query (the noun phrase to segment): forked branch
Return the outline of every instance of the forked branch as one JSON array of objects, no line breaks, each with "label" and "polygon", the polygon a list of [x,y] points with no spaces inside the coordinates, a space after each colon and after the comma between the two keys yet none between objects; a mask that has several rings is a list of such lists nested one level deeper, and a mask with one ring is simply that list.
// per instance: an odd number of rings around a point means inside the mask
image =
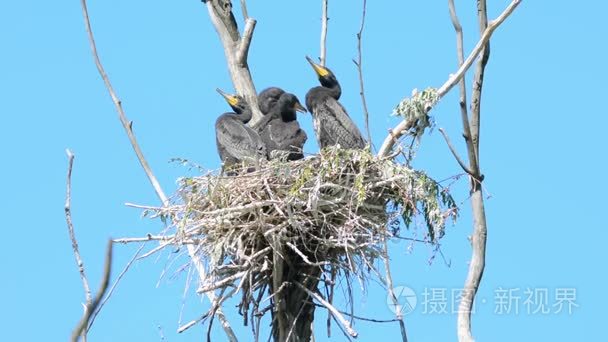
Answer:
[{"label": "forked branch", "polygon": [[92,303],[87,304],[83,316],[72,333],[71,340],[72,342],[76,342],[80,336],[82,336],[86,329],[89,325],[89,321],[93,312],[95,312],[108,287],[110,277],[111,273],[111,269],[113,249],[113,244],[110,238],[107,244],[106,251],[106,255],[104,265],[104,270],[100,286],[95,297],[91,302]]},{"label": "forked branch", "polygon": [[[256,22],[253,18],[247,16],[245,24],[245,28],[242,38],[239,33],[236,21],[232,11],[232,5],[230,0],[205,0],[210,19],[222,43],[230,75],[236,92],[244,97],[252,109],[253,113],[253,117],[249,124],[254,126],[263,117],[258,106],[256,91],[247,62],[247,57]],[[241,0],[241,4],[246,8],[245,2]]]},{"label": "forked branch", "polygon": [[[455,73],[451,75],[448,79],[437,91],[439,99],[443,98],[461,79],[472,64],[482,51],[496,29],[508,18],[521,2],[521,0],[513,0],[505,10],[494,20],[490,22],[483,32],[478,42],[464,62]],[[390,130],[381,147],[378,153],[379,157],[388,155],[395,144],[398,140],[409,128],[413,127],[414,123],[412,120],[402,120],[394,129]],[[429,107],[426,112],[433,108]]]}]

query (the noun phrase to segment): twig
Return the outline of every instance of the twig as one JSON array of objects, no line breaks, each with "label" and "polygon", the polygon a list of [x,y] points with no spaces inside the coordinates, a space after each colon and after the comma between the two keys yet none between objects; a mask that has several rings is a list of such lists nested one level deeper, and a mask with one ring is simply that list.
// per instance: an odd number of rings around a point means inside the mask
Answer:
[{"label": "twig", "polygon": [[[85,294],[85,317],[88,313],[88,309],[92,302],[91,292],[87,276],[86,277],[84,264],[80,255],[78,244],[75,234],[71,214],[71,178],[73,166],[74,154],[68,149],[65,150],[68,157],[68,165],[66,185],[66,199],[64,208],[66,221],[68,227],[68,231],[77,265]],[[84,342],[86,339],[86,330],[80,330],[73,340],[73,341],[77,340],[79,336],[82,336]]]},{"label": "twig", "polygon": [[93,57],[98,71],[111,97],[119,116],[119,118],[127,134],[127,135],[141,165],[154,189],[164,206],[168,204],[168,200],[145,158],[138,144],[132,129],[132,122],[127,119],[123,110],[121,102],[116,94],[106,73],[99,59],[94,38],[91,27],[87,7],[86,0],[81,0],[82,11],[85,22],[85,25]]},{"label": "twig", "polygon": [[[342,310],[338,310],[340,313],[348,316],[354,319],[371,322],[374,323],[390,323],[397,322],[400,320],[396,319],[388,319],[384,320],[368,318],[356,315],[346,312]],[[315,306],[324,308],[326,307],[320,304],[314,303]]]},{"label": "twig", "polygon": [[[384,255],[382,259],[384,263],[386,276],[386,284],[387,290],[395,308],[399,308],[399,303],[394,291],[392,278],[390,268],[390,261],[388,255],[388,239],[384,239]],[[408,342],[406,329],[402,314],[398,309],[395,313],[396,318],[399,322],[402,339],[403,342]]]},{"label": "twig", "polygon": [[[127,119],[122,107],[121,103],[113,89],[109,79],[99,59],[93,34],[90,23],[87,7],[86,0],[81,0],[82,11],[92,54],[98,71],[103,80],[106,87],[111,97],[119,116],[119,118],[129,138],[131,145],[135,152],[140,163],[152,185],[163,206],[167,206],[169,202],[161,187],[148,164],[138,144],[132,129],[132,123]],[[205,280],[206,274],[202,264],[196,255],[193,245],[187,245],[188,251],[193,262],[198,271],[201,281]],[[230,341],[237,341],[236,336],[222,312],[218,307],[217,313],[223,327]],[[206,293],[212,303],[215,299],[213,293]],[[257,101],[254,106],[257,107]]]},{"label": "twig", "polygon": [[126,273],[137,258],[139,254],[143,249],[147,243],[143,243],[138,249],[129,262],[128,262],[112,285],[109,291],[107,296],[105,296],[99,305],[98,309],[94,312],[87,327],[86,331],[88,332],[94,323],[95,320],[102,308],[112,295],[115,289],[122,278]]},{"label": "twig", "polygon": [[366,14],[366,5],[367,1],[363,0],[363,5],[361,21],[360,28],[357,34],[357,38],[358,44],[357,43],[358,56],[357,61],[353,60],[358,70],[360,89],[360,94],[362,102],[363,112],[364,116],[367,139],[371,147],[372,141],[369,123],[369,114],[365,94],[363,74],[362,65],[362,35],[364,30]]},{"label": "twig", "polygon": [[81,280],[82,281],[85,294],[86,304],[90,304],[92,300],[90,287],[85,271],[84,264],[80,255],[78,243],[76,238],[71,215],[71,178],[73,165],[74,155],[69,149],[66,149],[66,153],[68,157],[68,166],[66,188],[66,198],[64,210],[65,210],[65,216],[72,245],[73,252],[75,257]]},{"label": "twig", "polygon": [[212,284],[205,286],[201,286],[198,290],[197,288],[197,293],[204,293],[210,291],[212,291],[225,286],[226,285],[233,282],[235,280],[241,278],[249,272],[247,271],[242,271],[225,278],[222,279],[218,281],[214,281]]},{"label": "twig", "polygon": [[320,49],[320,65],[325,66],[326,62],[326,47],[328,16],[328,0],[322,0],[322,7],[321,26]]},{"label": "twig", "polygon": [[343,316],[333,305],[326,301],[320,296],[314,292],[310,290],[298,282],[294,282],[297,286],[307,293],[310,296],[316,300],[330,311],[334,317],[336,317],[340,323],[344,328],[349,335],[356,338],[358,334],[351,326],[350,324]]},{"label": "twig", "polygon": [[79,336],[83,334],[85,329],[89,326],[89,320],[92,314],[96,309],[106,291],[108,286],[111,273],[112,256],[113,246],[111,239],[107,242],[106,255],[104,266],[104,271],[101,283],[99,288],[97,294],[90,304],[86,305],[85,313],[80,321],[72,332],[71,341],[74,342],[78,341]]},{"label": "twig", "polygon": [[[448,79],[437,91],[439,100],[446,95],[460,80],[472,64],[482,51],[494,32],[509,16],[521,2],[521,0],[513,0],[507,8],[503,11],[499,17],[489,23],[487,27],[484,31],[475,47],[464,62],[455,73],[451,75]],[[378,153],[379,156],[386,156],[400,137],[415,123],[410,120],[403,120],[393,129],[389,133],[385,139]],[[433,108],[428,108],[429,110]]]},{"label": "twig", "polygon": [[114,239],[113,242],[116,243],[128,244],[129,243],[135,243],[151,241],[172,241],[177,237],[174,235],[163,236],[159,236],[148,234],[147,233],[146,237],[136,238],[122,238]]},{"label": "twig", "polygon": [[448,147],[456,160],[463,170],[471,176],[476,178],[478,176],[470,169],[469,169],[461,158],[456,151],[451,142],[449,138],[445,132],[443,128],[439,128],[440,133],[441,133],[445,140],[448,146]]}]

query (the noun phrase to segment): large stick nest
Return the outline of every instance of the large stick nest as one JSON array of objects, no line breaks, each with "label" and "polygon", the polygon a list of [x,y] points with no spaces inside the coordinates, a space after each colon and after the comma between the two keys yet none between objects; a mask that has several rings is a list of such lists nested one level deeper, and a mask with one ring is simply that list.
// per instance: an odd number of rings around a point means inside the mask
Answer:
[{"label": "large stick nest", "polygon": [[303,269],[320,268],[323,274],[347,274],[366,279],[377,258],[384,257],[383,243],[395,233],[395,226],[409,225],[417,214],[421,214],[427,225],[429,242],[435,242],[443,236],[446,220],[457,215],[456,203],[445,189],[423,173],[393,162],[391,158],[380,158],[363,151],[328,148],[315,156],[292,162],[272,161],[263,163],[256,171],[241,170],[238,176],[209,175],[179,179],[180,186],[172,204],[156,213],[170,217],[176,230],[175,244],[188,243],[196,245],[197,255],[205,262],[208,272],[207,281],[199,286],[199,292],[219,290],[223,296],[242,290],[241,312],[247,312],[252,303],[256,312],[266,288],[272,289],[272,271],[276,253],[297,255]]}]

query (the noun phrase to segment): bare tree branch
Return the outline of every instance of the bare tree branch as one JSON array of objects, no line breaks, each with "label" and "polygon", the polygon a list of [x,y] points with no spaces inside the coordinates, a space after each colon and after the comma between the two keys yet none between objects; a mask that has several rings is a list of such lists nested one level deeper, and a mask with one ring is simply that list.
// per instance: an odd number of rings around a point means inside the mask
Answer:
[{"label": "bare tree branch", "polygon": [[246,0],[240,0],[242,15],[244,20],[247,21],[249,18],[247,9]]},{"label": "bare tree branch", "polygon": [[236,21],[232,12],[232,5],[230,0],[206,0],[205,3],[207,7],[210,19],[218,34],[223,46],[229,72],[236,92],[244,97],[252,109],[253,113],[253,117],[249,124],[254,126],[263,116],[259,109],[257,99],[257,93],[247,63],[247,54],[251,38],[255,24],[255,20],[248,17],[246,26],[250,26],[249,31],[249,38],[246,31],[243,38],[240,38]]},{"label": "bare tree branch", "polygon": [[87,327],[86,332],[88,332],[93,325],[95,320],[99,313],[102,309],[105,304],[111,297],[115,289],[120,281],[126,273],[142,251],[146,244],[143,242],[134,255],[131,259],[126,265],[116,279],[109,290],[107,296],[105,296],[93,314]]},{"label": "bare tree branch", "polygon": [[323,299],[321,296],[307,288],[299,282],[295,282],[295,286],[296,285],[310,296],[316,300],[330,311],[334,317],[338,318],[337,319],[344,328],[349,335],[356,338],[358,334],[351,326],[351,325],[335,307],[331,304]]},{"label": "bare tree branch", "polygon": [[[464,56],[463,31],[455,9],[454,0],[448,0],[448,4],[451,20],[456,33],[457,53],[459,67],[464,64]],[[459,88],[460,98],[459,103],[461,111],[461,117],[463,128],[465,141],[471,140],[471,132],[467,110],[466,76],[464,74],[459,83]],[[478,170],[476,156],[477,154],[474,145],[467,144],[467,151],[469,160],[472,164],[471,170]]]},{"label": "bare tree branch", "polygon": [[99,288],[95,297],[90,304],[87,304],[83,317],[72,332],[71,341],[74,342],[78,341],[78,338],[84,334],[85,334],[85,330],[89,325],[89,320],[93,312],[96,311],[97,307],[105,293],[107,289],[109,282],[111,271],[113,244],[110,238],[107,244],[105,261],[104,266],[104,271],[102,276],[102,280]]},{"label": "bare tree branch", "polygon": [[451,152],[458,163],[464,171],[468,174],[473,177],[477,176],[469,169],[461,158],[456,151],[451,142],[449,138],[445,132],[443,128],[439,128],[439,130],[443,136]]},{"label": "bare tree branch", "polygon": [[[86,0],[81,0],[82,11],[86,29],[93,57],[99,73],[103,80],[112,98],[119,116],[119,118],[124,127],[133,148],[141,165],[153,186],[157,195],[165,207],[169,203],[168,199],[164,193],[141,151],[138,144],[132,129],[132,122],[128,121],[122,107],[121,103],[113,89],[105,71],[99,59],[87,9]],[[205,280],[206,274],[202,263],[196,254],[194,246],[188,244],[187,248],[192,261],[198,272],[201,282]],[[220,308],[218,308],[217,313],[219,319],[230,341],[237,341],[236,337],[228,322]],[[206,293],[212,304],[215,300],[215,295],[212,293]],[[253,88],[253,92],[255,100],[251,105],[257,109],[257,98],[255,95],[255,89]],[[215,13],[211,5],[217,1],[208,1],[209,11]],[[249,76],[249,82],[253,85],[248,68],[246,71]],[[230,11],[233,23],[235,21]],[[236,23],[234,28],[236,29]]]},{"label": "bare tree branch", "polygon": [[[75,257],[81,280],[82,281],[85,294],[85,303],[84,307],[85,311],[84,315],[87,315],[87,311],[92,302],[91,292],[88,280],[85,271],[84,264],[80,255],[78,243],[76,238],[71,215],[71,178],[73,166],[74,154],[68,149],[65,150],[68,157],[68,165],[66,185],[66,199],[64,208],[66,221],[74,255]],[[76,341],[80,335],[86,342],[86,330],[79,330],[78,334],[75,335]]]},{"label": "bare tree branch", "polygon": [[[485,267],[487,228],[483,195],[482,180],[473,178],[471,182],[471,203],[473,215],[473,233],[471,237],[472,249],[472,254],[468,272],[463,289],[458,311],[457,328],[459,341],[464,342],[474,341],[471,330],[471,315],[476,294],[480,285]],[[474,157],[470,161],[470,167],[477,175],[481,175],[479,160],[479,138],[481,97],[485,68],[489,58],[490,49],[488,41],[483,48],[482,56],[477,64],[473,84],[470,127],[471,131],[471,138],[467,140],[468,150],[474,152]],[[478,0],[478,13],[479,31],[484,32],[494,25],[494,20],[488,26],[486,0]]]},{"label": "bare tree branch", "polygon": [[78,243],[76,238],[71,215],[71,179],[74,155],[69,149],[66,149],[66,153],[68,157],[68,166],[66,188],[66,198],[64,210],[70,238],[72,245],[73,252],[75,257],[81,280],[82,281],[85,294],[86,304],[90,304],[92,300],[91,292],[88,280],[85,271],[84,264],[80,255]]},{"label": "bare tree branch", "polygon": [[326,43],[327,35],[328,13],[328,0],[322,0],[322,7],[321,26],[320,49],[320,65],[325,66],[326,62]]},{"label": "bare tree branch", "polygon": [[[393,287],[393,282],[391,273],[390,268],[390,261],[388,255],[388,240],[384,239],[384,254],[383,260],[385,269],[386,287],[392,302],[396,309],[398,308],[399,303]],[[395,310],[396,319],[399,321],[401,334],[403,342],[407,342],[408,341],[406,329],[402,314],[399,310]]]},{"label": "bare tree branch", "polygon": [[95,64],[101,77],[103,80],[115,106],[122,124],[141,165],[153,187],[163,204],[167,204],[168,200],[166,196],[163,192],[158,181],[152,172],[150,167],[143,155],[143,154],[138,144],[132,129],[132,122],[127,119],[124,113],[121,102],[116,94],[104,69],[99,59],[93,34],[91,28],[86,2],[86,0],[81,0],[81,5],[87,33]]},{"label": "bare tree branch", "polygon": [[[446,95],[461,79],[477,57],[478,57],[496,29],[502,24],[521,2],[521,0],[513,0],[510,4],[499,17],[489,23],[487,27],[484,31],[475,47],[464,62],[456,72],[457,73],[451,75],[448,79],[437,91],[439,99]],[[385,156],[389,154],[391,149],[401,136],[415,124],[408,120],[403,120],[393,129],[389,133],[385,139],[378,153],[379,156]],[[428,108],[429,110],[433,108]]]},{"label": "bare tree branch", "polygon": [[371,147],[372,141],[371,134],[369,124],[369,114],[365,94],[363,74],[362,65],[362,36],[365,24],[366,12],[366,7],[367,1],[363,0],[363,4],[361,22],[360,28],[357,34],[357,38],[358,44],[357,43],[358,56],[357,61],[353,60],[353,61],[357,67],[358,71],[360,87],[360,94],[362,102],[363,111],[365,123],[367,138]]},{"label": "bare tree branch", "polygon": [[256,24],[256,20],[249,18],[246,21],[246,23],[242,38],[240,40],[237,52],[237,56],[236,58],[238,63],[240,67],[245,67],[247,62],[247,58],[251,41]]},{"label": "bare tree branch", "polygon": [[[474,79],[471,104],[471,137],[476,153],[477,160],[476,161],[479,165],[479,155],[477,151],[479,150],[480,113],[481,97],[485,68],[490,55],[490,42],[489,41],[484,46],[481,56],[477,63]],[[478,10],[479,32],[483,32],[488,26],[487,9],[485,0],[477,0]]]}]

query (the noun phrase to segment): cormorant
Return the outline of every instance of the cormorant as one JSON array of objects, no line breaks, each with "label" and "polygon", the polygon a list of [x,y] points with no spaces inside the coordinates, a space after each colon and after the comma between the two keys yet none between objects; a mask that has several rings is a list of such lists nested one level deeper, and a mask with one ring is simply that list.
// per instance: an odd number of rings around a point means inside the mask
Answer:
[{"label": "cormorant", "polygon": [[279,119],[280,117],[279,113],[275,113],[272,115],[271,111],[277,103],[281,95],[285,93],[283,89],[276,87],[269,87],[260,92],[258,96],[258,102],[259,108],[264,117],[255,124],[254,127],[260,134],[263,131],[270,121],[275,119]]},{"label": "cormorant", "polygon": [[345,109],[338,101],[341,94],[341,89],[340,85],[332,71],[327,68],[315,63],[309,57],[305,57],[309,62],[318,76],[321,86],[310,89],[306,96],[306,105],[313,118],[313,124],[319,146],[322,148],[339,144],[341,147],[349,149],[362,149],[366,146],[366,142],[359,130],[347,113]]},{"label": "cormorant", "polygon": [[242,162],[249,163],[256,163],[261,159],[267,159],[267,151],[265,146],[258,133],[253,129],[246,125],[252,118],[252,112],[248,104],[241,96],[228,94],[219,89],[217,89],[234,111],[225,113],[218,117],[215,124],[217,149],[223,164],[223,168],[229,168],[229,167]]},{"label": "cormorant", "polygon": [[303,147],[307,139],[306,133],[301,129],[297,120],[296,110],[303,113],[307,111],[300,103],[296,96],[290,93],[283,92],[275,103],[271,107],[258,127],[261,137],[268,151],[270,158],[282,158],[286,157],[287,160],[297,160],[303,158]]},{"label": "cormorant", "polygon": [[286,92],[280,88],[276,87],[269,87],[260,92],[258,96],[258,102],[259,108],[263,115],[267,115],[275,104],[277,103],[281,95]]}]

